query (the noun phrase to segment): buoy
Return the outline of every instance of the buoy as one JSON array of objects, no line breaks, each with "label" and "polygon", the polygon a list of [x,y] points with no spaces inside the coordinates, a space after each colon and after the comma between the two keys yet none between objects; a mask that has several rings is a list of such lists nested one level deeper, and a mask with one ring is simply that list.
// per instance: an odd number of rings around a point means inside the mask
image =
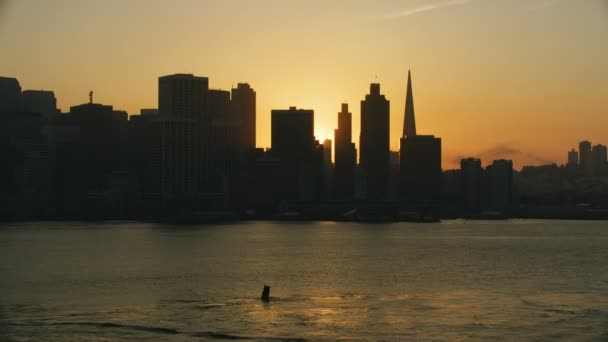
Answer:
[{"label": "buoy", "polygon": [[270,300],[270,286],[266,285],[264,285],[263,291],[261,296],[261,300],[264,302],[269,302]]}]

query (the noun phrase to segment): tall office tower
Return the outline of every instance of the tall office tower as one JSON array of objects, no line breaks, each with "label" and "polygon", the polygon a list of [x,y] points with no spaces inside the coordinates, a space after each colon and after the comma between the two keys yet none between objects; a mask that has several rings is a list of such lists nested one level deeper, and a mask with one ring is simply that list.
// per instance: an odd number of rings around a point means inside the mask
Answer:
[{"label": "tall office tower", "polygon": [[484,187],[487,192],[487,197],[486,202],[491,209],[502,210],[509,208],[512,204],[513,198],[512,192],[513,188],[513,164],[511,160],[495,160],[492,164],[486,167]]},{"label": "tall office tower", "polygon": [[12,132],[11,127],[19,111],[21,92],[21,88],[18,81],[14,78],[0,77],[0,215],[11,212],[10,207],[12,203],[11,198],[15,196],[12,194],[16,189],[15,175],[19,164],[18,151],[11,143]]},{"label": "tall office tower", "polygon": [[198,77],[191,74],[175,74],[173,75],[163,76],[159,78],[158,108],[161,115],[165,117],[190,119],[199,120],[207,119],[207,109],[208,103],[207,99],[209,90],[207,77]]},{"label": "tall office tower", "polygon": [[461,178],[461,205],[467,212],[472,213],[479,211],[481,203],[481,186],[483,171],[481,161],[480,159],[473,158],[461,159],[461,168],[460,172]]},{"label": "tall office tower", "polygon": [[568,161],[567,165],[571,165],[571,166],[580,164],[579,163],[579,156],[578,152],[574,149],[573,149],[568,152]]},{"label": "tall office tower", "polygon": [[271,146],[273,154],[285,161],[295,162],[304,161],[309,161],[311,157],[314,145],[314,110],[297,109],[296,107],[291,107],[287,110],[272,110],[271,115]]},{"label": "tall office tower", "polygon": [[401,138],[400,155],[400,168],[401,194],[402,200],[409,203],[426,202],[437,200],[440,194],[442,170],[441,159],[441,139],[437,138],[432,135],[415,135],[417,136]]},{"label": "tall office tower", "polygon": [[209,112],[209,98],[208,78],[195,76],[191,74],[175,74],[159,78],[158,99],[159,118],[154,120],[152,129],[153,133],[152,155],[153,173],[152,188],[160,198],[166,208],[180,208],[185,203],[194,204],[205,190],[204,185],[207,179],[207,164],[209,160],[209,145],[211,125],[211,118]]},{"label": "tall office tower", "polygon": [[408,77],[406,97],[406,104],[405,109],[404,122],[403,137],[409,137],[416,136],[416,131],[415,114],[414,107],[413,94],[411,80],[411,73],[408,69]]},{"label": "tall office tower", "polygon": [[0,77],[0,121],[4,115],[9,114],[15,114],[20,111],[21,95],[21,88],[17,79],[14,78]]},{"label": "tall office tower", "polygon": [[332,140],[328,139],[325,139],[322,144],[323,148],[322,155],[323,181],[322,189],[324,199],[328,199],[331,197],[333,188],[333,180],[334,166],[332,162]]},{"label": "tall office tower", "polygon": [[208,112],[211,120],[217,119],[226,120],[230,120],[230,112],[231,108],[230,99],[230,92],[224,90],[210,89],[208,95]]},{"label": "tall office tower", "polygon": [[334,193],[334,198],[339,199],[352,200],[354,196],[355,180],[356,154],[356,150],[355,145],[352,141],[352,115],[348,110],[348,104],[344,103],[338,115],[338,128],[334,131],[335,152]]},{"label": "tall office tower", "polygon": [[413,97],[412,92],[411,75],[408,71],[408,79],[405,109],[403,137],[400,140],[400,167],[401,197],[403,201],[410,203],[421,201],[427,202],[437,200],[440,194],[442,170],[441,161],[441,139],[430,135],[417,135],[415,125]]},{"label": "tall office tower", "polygon": [[233,114],[241,124],[241,142],[243,151],[253,151],[256,147],[256,92],[246,83],[238,83],[237,88],[232,88],[232,108]]},{"label": "tall office tower", "polygon": [[60,113],[57,107],[56,99],[53,91],[35,90],[26,90],[22,92],[23,111],[31,113],[38,113],[42,114],[48,120],[52,119]]},{"label": "tall office tower", "polygon": [[[105,177],[112,172],[124,169],[127,156],[126,143],[127,136],[128,120],[126,112],[115,111],[112,106],[93,103],[88,103],[71,107],[68,116],[73,123],[79,128],[80,133],[79,146],[79,156],[71,156],[81,161],[80,169],[81,183],[85,190],[98,191],[104,190]],[[76,162],[71,160],[70,164]]]},{"label": "tall office tower", "polygon": [[389,171],[389,141],[390,119],[390,103],[384,96],[380,94],[380,84],[370,84],[370,94],[366,95],[365,100],[361,101],[361,122],[360,145],[360,165],[365,176],[367,189],[366,190],[367,199],[374,200],[383,200],[387,199],[388,193]]},{"label": "tall office tower", "polygon": [[591,142],[587,141],[583,141],[579,143],[579,163],[584,173],[590,177],[593,173],[593,169],[591,151]]},{"label": "tall office tower", "polygon": [[291,107],[287,110],[271,110],[271,138],[272,154],[280,159],[281,171],[281,177],[277,181],[282,185],[280,199],[295,200],[308,200],[318,194],[322,173],[321,158],[316,158],[316,151],[314,135],[314,111]]},{"label": "tall office tower", "polygon": [[139,192],[145,196],[151,194],[152,178],[152,151],[151,147],[153,142],[153,122],[159,117],[158,110],[154,109],[141,109],[139,115],[132,115],[129,117],[128,130],[128,141],[129,161],[130,169],[135,171],[139,179]]},{"label": "tall office tower", "polygon": [[607,158],[607,146],[600,144],[593,146],[591,154],[592,156],[592,168],[595,175],[599,176],[601,170],[606,166]]}]

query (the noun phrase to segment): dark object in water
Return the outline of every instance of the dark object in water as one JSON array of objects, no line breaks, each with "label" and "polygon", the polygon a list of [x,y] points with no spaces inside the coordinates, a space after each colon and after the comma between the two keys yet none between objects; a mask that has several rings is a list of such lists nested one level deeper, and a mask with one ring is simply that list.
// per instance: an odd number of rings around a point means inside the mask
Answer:
[{"label": "dark object in water", "polygon": [[266,285],[264,285],[264,288],[261,296],[261,300],[265,302],[269,302],[270,300],[270,286]]}]

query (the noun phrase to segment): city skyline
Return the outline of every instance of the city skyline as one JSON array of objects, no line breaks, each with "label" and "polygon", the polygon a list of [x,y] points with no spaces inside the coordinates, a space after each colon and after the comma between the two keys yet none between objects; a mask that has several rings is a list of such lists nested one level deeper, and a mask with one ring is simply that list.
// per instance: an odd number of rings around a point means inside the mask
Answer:
[{"label": "city skyline", "polygon": [[[232,2],[211,7],[205,2],[180,2],[169,9],[157,2],[146,2],[146,11],[141,12],[137,3],[105,5],[64,1],[60,3],[7,2],[1,8],[0,42],[9,49],[0,63],[0,74],[19,79],[23,89],[54,90],[61,110],[86,102],[89,90],[95,90],[95,101],[135,114],[142,108],[156,108],[156,77],[181,71],[210,77],[210,88],[230,90],[243,81],[251,84],[258,94],[257,121],[257,147],[270,147],[270,109],[295,107],[315,109],[315,137],[320,141],[332,137],[337,124],[335,114],[343,103],[349,103],[353,117],[353,138],[360,135],[360,112],[357,103],[364,97],[368,83],[380,83],[390,105],[390,149],[398,152],[403,125],[404,95],[408,69],[412,69],[418,116],[416,124],[420,134],[433,134],[443,139],[443,169],[457,168],[462,157],[479,156],[485,164],[500,158],[513,159],[516,167],[552,163],[565,164],[565,152],[583,140],[604,141],[607,124],[605,94],[608,48],[603,44],[608,12],[601,1],[578,2],[558,1],[499,1],[488,4],[481,1],[411,1],[404,4],[392,1],[379,3],[349,2],[348,8],[340,4],[283,4],[271,1],[253,6],[240,2]],[[28,12],[44,30],[16,21]],[[172,25],[154,25],[165,17]]]}]

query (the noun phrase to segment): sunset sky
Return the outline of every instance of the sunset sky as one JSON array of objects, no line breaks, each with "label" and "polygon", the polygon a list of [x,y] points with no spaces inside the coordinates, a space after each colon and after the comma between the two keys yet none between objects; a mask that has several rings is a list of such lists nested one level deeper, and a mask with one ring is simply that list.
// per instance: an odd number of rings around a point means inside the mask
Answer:
[{"label": "sunset sky", "polygon": [[229,89],[239,82],[248,82],[257,92],[258,106],[257,145],[263,147],[270,146],[270,110],[295,106],[315,110],[315,133],[318,139],[332,138],[341,102],[349,102],[353,116],[353,140],[359,144],[360,103],[373,81],[381,84],[381,90],[391,102],[391,149],[398,150],[403,121],[407,71],[412,70],[418,132],[443,138],[443,169],[455,168],[460,157],[478,156],[486,163],[496,158],[512,158],[518,168],[525,164],[565,163],[566,151],[585,139],[608,145],[608,2],[603,0],[334,0],[287,1],[283,0],[212,0],[113,0],[109,1],[67,0],[0,0],[0,76],[17,77],[23,89],[53,89],[62,110],[87,101],[89,89],[95,91],[95,101],[136,114],[140,109],[157,107],[157,77],[180,72],[209,77],[211,88]]}]

